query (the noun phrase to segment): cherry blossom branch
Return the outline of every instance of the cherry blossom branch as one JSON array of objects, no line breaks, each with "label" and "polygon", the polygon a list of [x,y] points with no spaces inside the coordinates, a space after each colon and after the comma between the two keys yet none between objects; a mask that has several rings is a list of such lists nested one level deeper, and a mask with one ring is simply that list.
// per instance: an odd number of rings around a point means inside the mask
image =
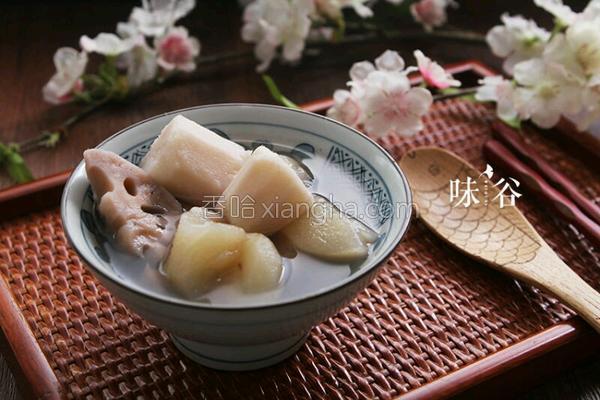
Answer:
[{"label": "cherry blossom branch", "polygon": [[394,39],[398,38],[407,39],[418,39],[433,38],[485,44],[485,36],[479,33],[471,31],[453,30],[436,30],[429,32],[424,31],[386,30],[375,27],[371,28],[366,24],[367,33],[346,34],[344,38],[336,43],[359,43],[370,42],[381,38]]},{"label": "cherry blossom branch", "polygon": [[469,87],[471,88],[453,89],[454,90],[433,95],[433,101],[439,101],[453,98],[466,97],[471,96],[475,94],[478,88],[476,87]]},{"label": "cherry blossom branch", "polygon": [[59,125],[56,129],[43,131],[39,135],[14,144],[20,152],[27,152],[40,147],[53,147],[63,138],[68,135],[69,129],[71,127],[107,103],[111,97],[107,97],[99,101],[90,104],[77,113],[67,119]]},{"label": "cherry blossom branch", "polygon": [[199,66],[209,65],[218,63],[228,61],[253,57],[254,53],[248,50],[244,50],[242,51],[228,52],[220,53],[215,55],[205,56],[199,57],[199,58],[196,64]]},{"label": "cherry blossom branch", "polygon": [[[332,47],[342,44],[348,44],[369,43],[374,42],[382,38],[394,39],[398,38],[417,39],[434,38],[470,42],[485,44],[485,37],[477,32],[456,30],[436,30],[431,32],[419,31],[405,31],[399,30],[373,31],[365,33],[347,34],[341,39],[335,42],[320,40],[307,42],[307,50]],[[197,62],[197,66],[204,66],[241,59],[250,58],[254,56],[253,51],[245,50],[240,51],[226,52],[208,56],[200,56]]]}]

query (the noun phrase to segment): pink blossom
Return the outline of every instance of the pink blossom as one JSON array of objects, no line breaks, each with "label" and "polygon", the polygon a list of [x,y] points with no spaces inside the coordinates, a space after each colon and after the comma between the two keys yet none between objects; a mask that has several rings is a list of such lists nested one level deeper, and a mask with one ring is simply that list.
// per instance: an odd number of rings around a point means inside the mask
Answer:
[{"label": "pink blossom", "polygon": [[446,8],[450,5],[456,4],[451,0],[419,0],[418,2],[414,3],[410,6],[410,10],[415,20],[423,25],[426,30],[431,30],[435,27],[439,27],[445,23],[447,19]]},{"label": "pink blossom", "polygon": [[363,61],[355,63],[350,70],[351,81],[347,83],[350,90],[336,90],[334,94],[334,104],[327,112],[328,116],[362,130],[371,137],[381,137],[387,135],[409,136],[415,134],[423,128],[422,118],[428,111],[432,103],[432,95],[427,89],[419,87],[415,88],[411,87],[407,74],[417,69],[411,66],[407,68],[401,56],[396,51],[388,50],[375,59],[374,63]]},{"label": "pink blossom", "polygon": [[452,75],[448,73],[437,63],[433,61],[423,54],[420,50],[415,50],[414,55],[417,61],[419,71],[427,85],[441,89],[445,89],[449,87],[457,87],[461,86],[461,82],[452,78]]},{"label": "pink blossom", "polygon": [[360,105],[350,92],[346,90],[336,90],[333,96],[334,104],[327,112],[328,116],[337,120],[350,126],[355,127],[361,122],[362,113]]},{"label": "pink blossom", "polygon": [[68,47],[58,48],[54,56],[54,63],[57,71],[43,88],[43,96],[46,101],[53,104],[60,104],[69,101],[72,97],[72,93],[83,90],[83,83],[80,79],[84,72],[88,61],[87,54]]},{"label": "pink blossom", "polygon": [[386,71],[376,71],[368,75],[365,84],[365,91],[363,101],[363,105],[365,116],[364,126],[367,133],[375,137],[381,137],[391,133],[400,136],[411,136],[423,129],[422,117],[428,112],[432,102],[432,95],[426,88],[411,88],[409,80],[405,75],[398,72]]},{"label": "pink blossom", "polygon": [[180,27],[176,27],[169,30],[169,32],[164,36],[155,40],[155,46],[158,52],[158,65],[168,71],[177,69],[183,71],[189,72],[194,70],[196,66],[194,59],[200,52],[200,45],[197,39],[189,36],[187,29]]},{"label": "pink blossom", "polygon": [[43,91],[44,99],[48,102],[55,105],[67,103],[73,99],[75,94],[80,93],[84,90],[84,84],[82,79],[77,79],[73,85],[70,92],[69,92],[57,97],[51,91],[45,90]]}]

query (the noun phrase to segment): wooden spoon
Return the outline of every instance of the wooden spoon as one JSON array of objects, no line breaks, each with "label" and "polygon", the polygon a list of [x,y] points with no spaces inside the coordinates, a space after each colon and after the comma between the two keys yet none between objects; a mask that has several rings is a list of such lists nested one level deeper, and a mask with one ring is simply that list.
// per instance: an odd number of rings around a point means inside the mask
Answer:
[{"label": "wooden spoon", "polygon": [[[504,206],[500,207],[498,195],[501,191],[492,182],[464,160],[450,152],[440,148],[424,147],[407,153],[399,163],[411,186],[418,217],[435,233],[466,254],[495,268],[510,274],[517,278],[550,292],[572,308],[600,333],[600,294],[590,286],[566,265],[541,237],[520,211],[505,198]],[[471,191],[477,202],[470,198],[471,204],[467,207],[462,203],[458,204],[464,194],[468,178],[471,178]],[[450,182],[458,179],[460,189],[458,198],[450,199]]]}]

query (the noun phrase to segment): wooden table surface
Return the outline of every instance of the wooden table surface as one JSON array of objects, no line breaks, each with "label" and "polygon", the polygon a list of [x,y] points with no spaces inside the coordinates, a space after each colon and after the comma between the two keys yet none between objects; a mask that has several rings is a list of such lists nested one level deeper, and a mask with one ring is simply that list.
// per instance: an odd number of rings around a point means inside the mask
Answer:
[{"label": "wooden table surface", "polygon": [[[77,47],[81,34],[93,36],[100,32],[113,32],[118,21],[125,21],[136,1],[79,2],[75,1],[33,1],[5,2],[0,5],[0,71],[2,94],[0,98],[0,141],[6,142],[22,140],[34,136],[41,130],[54,127],[76,110],[73,106],[54,107],[44,102],[40,90],[53,73],[52,55],[57,48],[63,46]],[[82,150],[94,146],[106,137],[135,122],[166,111],[198,105],[225,102],[252,102],[273,103],[262,81],[255,71],[255,60],[251,57],[244,57],[222,63],[202,66],[192,78],[177,79],[160,90],[125,104],[106,106],[76,126],[65,140],[55,149],[41,150],[27,154],[25,158],[35,176],[40,177],[72,168],[81,158]],[[374,58],[387,48],[396,49],[412,63],[412,51],[418,47],[435,60],[446,63],[477,59],[499,70],[500,64],[485,45],[428,38],[419,39],[411,38],[337,46],[329,49],[317,57],[308,57],[295,67],[275,65],[270,72],[285,94],[298,103],[329,96],[337,88],[342,88],[347,80],[349,66],[355,61]],[[202,41],[202,55],[211,56],[219,53],[252,50],[239,38],[241,11],[234,0],[199,0],[193,13],[180,22]],[[501,13],[522,14],[549,25],[551,20],[528,1],[483,2],[479,0],[463,0],[458,10],[451,11],[449,21],[451,27],[484,33],[498,22]],[[523,396],[534,399],[563,398],[600,399],[600,359],[595,355],[590,362]],[[20,398],[5,360],[0,358],[0,396],[4,399]],[[576,9],[581,9],[586,1],[566,1]],[[0,175],[0,188],[11,184],[6,175]],[[398,26],[414,32],[418,27],[402,22]]]}]

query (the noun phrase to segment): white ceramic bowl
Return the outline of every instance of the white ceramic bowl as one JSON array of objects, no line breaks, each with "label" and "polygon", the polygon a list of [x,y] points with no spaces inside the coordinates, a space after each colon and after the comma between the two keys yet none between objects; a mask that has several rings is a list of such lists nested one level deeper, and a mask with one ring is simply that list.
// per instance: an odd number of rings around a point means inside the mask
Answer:
[{"label": "white ceramic bowl", "polygon": [[145,319],[169,332],[178,348],[190,358],[204,365],[224,370],[246,370],[264,367],[283,360],[301,347],[310,329],[349,302],[369,283],[400,241],[408,227],[411,214],[411,195],[407,181],[395,162],[379,145],[353,129],[320,115],[276,106],[251,104],[221,104],[184,109],[150,118],[125,129],[104,141],[97,147],[117,153],[135,164],[139,163],[162,128],[177,114],[181,114],[233,140],[244,144],[273,142],[304,153],[321,155],[329,162],[336,163],[341,170],[351,175],[380,213],[377,228],[381,236],[367,260],[348,277],[328,287],[299,297],[275,303],[251,306],[211,305],[159,294],[122,278],[113,268],[89,220],[93,209],[93,201],[83,162],[76,167],[64,190],[61,207],[63,225],[70,242],[96,277],[120,300]]}]

